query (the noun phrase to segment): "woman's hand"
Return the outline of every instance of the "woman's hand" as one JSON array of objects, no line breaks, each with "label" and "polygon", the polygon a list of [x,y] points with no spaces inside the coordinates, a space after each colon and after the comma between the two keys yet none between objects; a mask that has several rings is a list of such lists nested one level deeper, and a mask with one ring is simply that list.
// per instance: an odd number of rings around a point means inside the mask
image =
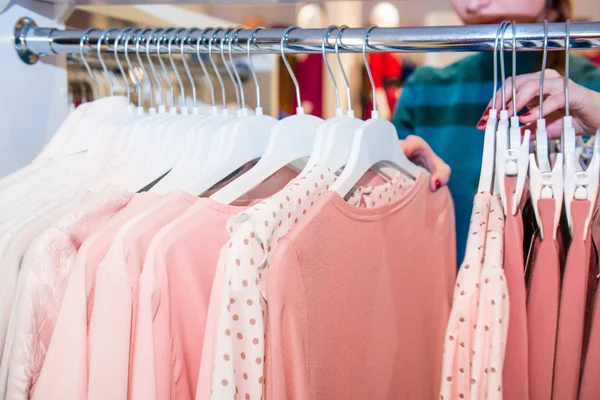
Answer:
[{"label": "woman's hand", "polygon": [[420,137],[413,135],[408,135],[405,140],[400,140],[401,147],[405,154],[410,160],[424,168],[431,173],[430,190],[435,191],[448,183],[451,173],[451,169],[440,157],[436,155],[428,144]]},{"label": "woman's hand", "polygon": [[[562,119],[565,115],[565,77],[561,76],[557,71],[549,69],[545,72],[543,95],[543,115],[540,117],[539,98],[540,78],[541,72],[516,76],[516,107],[512,97],[513,82],[511,77],[505,81],[507,108],[509,115],[513,115],[513,109],[520,111],[527,106],[528,112],[519,117],[520,122],[525,125],[521,128],[523,133],[525,129],[530,129],[532,133],[532,140],[535,136],[536,121],[542,117],[546,117],[546,125],[549,139],[560,139],[563,128]],[[569,85],[569,99],[570,113],[573,119],[573,126],[577,134],[584,134],[593,135],[600,126],[600,93],[585,88],[570,80]],[[488,115],[492,102],[490,101],[487,108],[477,126],[479,130],[484,130],[488,119]],[[502,105],[502,88],[496,93],[496,105],[499,110]]]}]

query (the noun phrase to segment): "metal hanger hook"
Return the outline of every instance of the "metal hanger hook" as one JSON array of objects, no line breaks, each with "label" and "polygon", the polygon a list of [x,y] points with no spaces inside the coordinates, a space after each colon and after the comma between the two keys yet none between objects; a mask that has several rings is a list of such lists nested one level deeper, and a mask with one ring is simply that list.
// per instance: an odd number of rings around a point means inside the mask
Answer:
[{"label": "metal hanger hook", "polygon": [[260,89],[259,84],[254,66],[251,55],[250,48],[252,41],[256,42],[256,35],[258,31],[264,29],[263,27],[256,27],[250,32],[249,37],[247,43],[247,55],[249,60],[249,64],[256,89],[256,95],[257,109],[261,109],[260,96]]},{"label": "metal hanger hook", "polygon": [[[129,56],[128,49],[130,39],[134,36],[134,44],[136,34],[142,30],[140,29],[133,29],[125,36],[124,47],[124,53],[125,57],[131,76],[134,81],[136,88],[138,100],[138,107],[142,107],[143,105],[141,85]],[[143,72],[145,77],[146,72],[145,67],[141,66]],[[139,51],[137,53],[138,61],[140,60]],[[139,45],[137,49],[139,50]]]},{"label": "metal hanger hook", "polygon": [[543,52],[543,56],[541,73],[540,78],[540,87],[539,94],[540,102],[539,106],[540,112],[540,119],[544,119],[543,108],[543,97],[544,87],[545,71],[547,63],[548,47],[548,21],[544,19],[544,33]]},{"label": "metal hanger hook", "polygon": [[281,55],[283,59],[284,63],[293,82],[296,90],[296,95],[297,105],[298,109],[302,110],[303,109],[301,101],[300,88],[296,76],[295,76],[291,67],[285,55],[285,47],[289,34],[293,30],[300,28],[297,26],[289,26],[284,32],[281,39],[280,44]]},{"label": "metal hanger hook", "polygon": [[502,82],[502,110],[506,110],[506,80],[505,61],[504,57],[505,49],[504,44],[505,34],[511,22],[506,22],[503,27],[501,38],[500,51],[501,76]]},{"label": "metal hanger hook", "polygon": [[366,51],[368,44],[368,39],[372,30],[378,26],[372,24],[366,31],[363,42],[362,51],[363,59],[368,76],[372,89],[372,93],[373,113],[377,115],[376,94],[376,89],[374,81],[370,67],[368,61]]},{"label": "metal hanger hook", "polygon": [[209,57],[214,70],[218,80],[221,87],[223,107],[225,111],[227,109],[226,98],[226,93],[223,80],[212,55],[212,44],[217,38],[218,33],[224,29],[219,27],[214,30],[211,39],[209,40],[208,47]]},{"label": "metal hanger hook", "polygon": [[131,104],[131,95],[130,91],[129,82],[122,64],[119,58],[118,53],[119,42],[123,39],[126,33],[134,28],[125,28],[120,30],[115,39],[114,47],[113,51],[116,62],[120,72],[125,84],[125,88],[128,101],[128,104]]},{"label": "metal hanger hook", "polygon": [[332,82],[334,88],[336,103],[336,109],[341,109],[340,99],[338,87],[326,55],[325,45],[328,40],[330,35],[333,30],[337,29],[337,25],[330,25],[326,30],[321,40],[321,47],[323,60],[325,64],[328,73]]},{"label": "metal hanger hook", "polygon": [[[173,58],[172,50],[172,46],[173,42],[179,40],[179,35],[187,29],[181,28],[176,30],[175,30],[169,39],[167,48],[168,50],[168,56],[174,73],[177,81],[180,87],[180,107],[185,107],[185,89],[180,75],[175,62]],[[183,48],[183,44],[181,47]]]},{"label": "metal hanger hook", "polygon": [[351,93],[348,79],[342,63],[339,51],[339,44],[341,41],[344,31],[349,27],[345,25],[342,25],[336,37],[335,44],[335,49],[336,55],[338,62],[339,67],[343,77],[346,87],[346,92],[348,104],[348,111],[352,110]]},{"label": "metal hanger hook", "polygon": [[228,48],[229,58],[233,72],[237,81],[239,87],[242,110],[246,108],[245,99],[242,82],[232,56],[232,44],[235,39],[237,44],[239,32],[244,28],[238,25],[232,32],[231,37],[228,42]]},{"label": "metal hanger hook", "polygon": [[222,62],[232,83],[234,87],[236,99],[236,105],[238,110],[240,109],[240,105],[239,90],[237,83],[227,62],[224,55],[225,43],[226,40],[229,40],[229,34],[233,31],[234,27],[228,27],[225,31],[220,40],[220,53]]},{"label": "metal hanger hook", "polygon": [[114,83],[111,75],[110,74],[102,56],[102,43],[105,38],[108,42],[108,38],[111,32],[119,30],[115,28],[110,28],[103,31],[100,36],[97,43],[97,56],[101,65],[103,72],[105,76],[108,81],[110,90],[110,97],[114,96]]},{"label": "metal hanger hook", "polygon": [[97,29],[92,28],[87,30],[81,38],[79,43],[80,47],[80,56],[83,63],[87,71],[90,76],[93,86],[94,97],[95,99],[99,98],[99,88],[97,80],[90,67],[86,57],[85,57],[83,49],[84,47],[84,42],[87,41],[89,46],[89,34]]},{"label": "metal hanger hook", "polygon": [[191,34],[198,29],[195,28],[188,28],[183,35],[183,38],[180,43],[180,52],[185,70],[192,89],[192,104],[195,109],[197,106],[197,97],[195,81],[192,74],[189,66],[185,56],[185,46],[186,42],[190,43],[191,39]]},{"label": "metal hanger hook", "polygon": [[493,80],[494,78],[494,84],[492,104],[492,109],[496,110],[496,95],[498,88],[498,46],[501,34],[505,26],[509,22],[503,21],[498,27],[495,38],[494,47],[493,61],[494,65],[493,69],[494,75]]},{"label": "metal hanger hook", "polygon": [[162,84],[158,75],[156,71],[155,66],[150,54],[150,43],[155,37],[162,29],[158,28],[153,30],[147,29],[142,32],[138,41],[138,46],[143,37],[144,39],[149,32],[151,34],[145,39],[146,45],[146,55],[151,72],[155,80],[155,82],[152,79],[151,75],[147,73],[146,69],[143,67],[143,63],[140,57],[138,51],[138,60],[143,69],[145,74],[148,78],[151,88],[150,103],[150,107],[154,108],[155,103],[154,98],[155,94],[154,89],[154,84],[156,82],[156,87],[158,91],[158,99],[157,104],[162,106],[163,102]]},{"label": "metal hanger hook", "polygon": [[570,26],[571,22],[569,18],[566,22],[565,49],[566,56],[565,63],[565,113],[566,117],[570,117],[569,94],[570,67]]},{"label": "metal hanger hook", "polygon": [[213,107],[216,107],[215,95],[214,86],[211,79],[201,55],[200,50],[200,43],[204,43],[205,37],[207,32],[214,28],[206,28],[201,32],[201,36],[197,39],[196,46],[196,51],[197,57],[203,72],[208,83],[210,89],[211,99],[211,103]]},{"label": "metal hanger hook", "polygon": [[516,21],[512,21],[512,42],[513,46],[512,63],[512,92],[513,112],[513,116],[517,116],[518,109],[516,109],[517,101],[516,77],[517,75],[517,46],[516,39],[517,29],[517,25]]},{"label": "metal hanger hook", "polygon": [[167,38],[170,33],[176,29],[173,28],[169,28],[162,31],[161,35],[157,38],[156,47],[157,54],[160,65],[168,84],[170,98],[169,107],[172,108],[174,107],[174,86],[165,63],[161,55],[161,43],[167,41]]}]

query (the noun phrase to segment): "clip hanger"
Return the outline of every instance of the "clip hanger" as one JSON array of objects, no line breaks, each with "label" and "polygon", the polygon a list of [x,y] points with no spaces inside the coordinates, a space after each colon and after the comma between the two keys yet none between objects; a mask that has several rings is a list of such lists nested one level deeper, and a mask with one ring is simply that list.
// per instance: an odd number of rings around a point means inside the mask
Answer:
[{"label": "clip hanger", "polygon": [[553,222],[553,239],[556,239],[557,230],[562,209],[563,195],[564,190],[563,185],[563,154],[557,153],[553,170],[550,168],[550,164],[548,152],[548,138],[546,128],[546,121],[543,115],[543,98],[544,74],[546,66],[548,49],[548,21],[544,20],[544,47],[542,67],[540,79],[540,117],[537,121],[536,138],[536,154],[530,154],[530,161],[529,175],[530,179],[530,191],[534,210],[537,222],[540,229],[540,235],[543,240],[543,234],[542,223],[539,211],[538,202],[541,199],[554,199],[555,203],[555,208]]},{"label": "clip hanger", "polygon": [[587,235],[588,230],[597,199],[600,170],[600,129],[598,130],[594,141],[593,156],[587,170],[583,171],[582,167],[576,154],[576,133],[573,127],[569,104],[570,52],[570,20],[567,20],[566,25],[565,48],[566,52],[565,75],[565,116],[563,120],[563,130],[562,147],[564,154],[564,186],[565,208],[569,230],[573,235],[573,220],[571,207],[572,201],[590,200],[590,205],[584,226],[584,240]]},{"label": "clip hanger", "polygon": [[[517,47],[516,40],[516,21],[509,23],[512,27],[512,79],[513,83],[512,90],[513,114],[510,118],[510,126],[509,123],[505,92],[507,87],[503,83],[502,94],[503,109],[500,113],[500,121],[496,138],[497,152],[496,180],[505,214],[516,214],[522,197],[528,170],[530,138],[531,132],[527,129],[521,140],[521,131],[516,106],[516,60]],[[516,185],[511,204],[507,204],[505,181],[506,176],[517,177]],[[504,83],[505,75],[504,52],[504,36],[507,28],[507,24],[502,32],[501,45],[501,60],[502,78]]]}]

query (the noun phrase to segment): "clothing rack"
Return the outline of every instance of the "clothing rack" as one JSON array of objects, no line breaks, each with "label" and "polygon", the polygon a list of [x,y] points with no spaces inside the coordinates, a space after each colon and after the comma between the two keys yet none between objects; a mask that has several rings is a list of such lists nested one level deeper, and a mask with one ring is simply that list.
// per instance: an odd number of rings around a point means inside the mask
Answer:
[{"label": "clothing rack", "polygon": [[[367,52],[465,52],[493,50],[498,28],[498,25],[477,25],[471,26],[384,28],[374,28],[369,32]],[[24,24],[15,29],[15,45],[21,57],[71,53],[79,53],[81,40],[85,37],[84,51],[94,52],[103,30],[65,30],[37,27],[33,25]],[[326,29],[302,29],[298,28],[290,31],[285,42],[285,53],[320,53],[322,39],[326,32]],[[600,22],[587,22],[585,23],[571,23],[570,34],[570,41],[572,49],[600,48]],[[543,49],[545,36],[543,24],[518,24],[516,31],[516,43],[518,51],[539,51]],[[256,32],[252,48],[252,53],[279,53],[281,49],[281,41],[286,29],[264,29]],[[338,51],[356,53],[362,51],[365,36],[368,28],[349,28],[344,30]],[[548,25],[548,50],[564,50],[566,27],[564,23],[553,23]],[[208,53],[208,41],[212,39],[212,48],[214,52],[220,50],[220,39],[226,34],[225,30],[217,31],[213,39],[214,30],[206,30],[200,52]],[[245,29],[235,33],[236,37],[232,44],[232,53],[246,53],[247,49],[246,44],[253,31]],[[184,49],[185,53],[196,53],[196,43],[203,33],[202,28],[192,32]],[[103,38],[101,51],[114,51],[114,44],[119,31],[115,30]],[[333,30],[328,37],[325,51],[334,52],[335,39],[339,30]],[[504,36],[504,45],[506,49],[512,49],[512,30],[508,29]],[[181,51],[175,40],[172,47],[173,53]],[[120,40],[118,51],[123,52],[123,40]],[[174,34],[178,29],[172,29],[168,35]],[[145,48],[144,39],[140,44]],[[130,44],[129,49],[135,47]]]}]

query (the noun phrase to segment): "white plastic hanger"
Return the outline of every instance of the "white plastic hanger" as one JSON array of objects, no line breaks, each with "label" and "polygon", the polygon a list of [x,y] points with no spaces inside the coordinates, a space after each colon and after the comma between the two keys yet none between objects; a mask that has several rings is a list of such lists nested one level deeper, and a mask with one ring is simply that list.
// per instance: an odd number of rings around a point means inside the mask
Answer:
[{"label": "white plastic hanger", "polygon": [[[340,28],[336,38],[334,47],[340,70],[346,86],[347,108],[347,114],[334,118],[332,124],[327,121],[319,128],[315,142],[315,148],[310,158],[306,169],[308,170],[316,165],[325,165],[332,171],[337,171],[346,165],[350,155],[354,139],[354,135],[357,129],[365,122],[354,117],[354,112],[352,108],[351,94],[348,79],[342,64],[339,52],[339,44],[344,31],[348,27],[344,25]],[[323,45],[323,54],[325,62],[336,90],[338,108],[341,110],[337,88],[334,78],[326,58]]]},{"label": "white plastic hanger", "polygon": [[585,240],[597,199],[600,173],[600,129],[597,131],[594,142],[593,155],[587,170],[583,171],[575,150],[576,144],[576,133],[572,125],[572,117],[570,116],[569,97],[570,59],[570,20],[566,20],[566,28],[565,47],[566,51],[565,78],[565,108],[566,114],[563,120],[563,143],[562,147],[564,154],[564,185],[565,209],[570,232],[573,234],[573,221],[571,205],[574,201],[589,200],[590,206],[588,213],[585,220],[583,237]]},{"label": "white plastic hanger", "polygon": [[[241,83],[236,68],[232,74],[232,69],[226,59],[224,53],[226,46],[229,50],[229,60],[233,66],[233,59],[231,53],[231,44],[234,37],[234,33],[242,28],[235,28],[229,27],[224,32],[220,40],[220,54],[222,63],[230,79],[234,88],[236,103],[235,117],[223,125],[218,128],[211,142],[203,169],[200,176],[204,177],[221,162],[222,154],[227,146],[225,142],[230,136],[226,134],[230,125],[241,117],[248,116],[248,111],[245,107],[245,101],[240,102],[241,97],[243,101],[243,90],[240,91]],[[194,179],[195,184],[190,185],[190,190],[197,193],[203,193],[204,184],[199,184],[198,179]],[[192,190],[191,187],[198,188]],[[242,107],[239,106],[243,103]]]},{"label": "white plastic hanger", "polygon": [[[73,131],[66,132],[65,137],[68,133],[68,136],[60,148],[58,155],[59,157],[71,154],[82,153],[88,150],[90,146],[89,132],[80,132],[74,127]],[[98,82],[89,65],[83,51],[85,42],[89,42],[89,34],[95,29],[89,29],[82,37],[80,41],[80,55],[83,63],[91,78],[91,80],[96,100],[98,97],[99,90],[98,87]],[[93,109],[89,108],[87,112]],[[63,138],[57,138],[56,141]],[[101,36],[102,39],[105,32]]]},{"label": "white plastic hanger", "polygon": [[[128,138],[127,147],[128,154],[148,154],[152,145],[150,138],[154,138],[153,132],[156,128],[158,123],[170,116],[165,105],[165,98],[161,80],[156,69],[150,53],[151,42],[155,42],[157,56],[160,61],[160,44],[162,41],[166,30],[162,29],[147,30],[143,30],[136,44],[136,53],[140,66],[144,66],[139,53],[139,48],[142,41],[145,41],[145,52],[151,74],[146,75],[149,81],[151,89],[150,104],[148,115],[122,127],[123,130],[127,132],[126,138]],[[154,97],[156,94],[156,102]]]},{"label": "white plastic hanger", "polygon": [[[153,133],[155,136],[149,138],[148,143],[152,143],[153,145],[147,154],[137,154],[137,160],[133,163],[139,166],[144,172],[136,182],[133,187],[140,189],[155,181],[160,178],[164,179],[165,174],[169,173],[181,155],[185,146],[187,129],[182,131],[181,123],[188,123],[190,127],[197,123],[197,119],[191,116],[187,107],[180,101],[181,114],[176,114],[176,109],[173,92],[171,88],[170,110],[169,117],[157,122],[157,126]],[[179,85],[181,94],[185,99],[185,91],[182,80],[172,56],[172,46],[174,41],[179,39],[179,37],[184,30],[180,29],[169,33],[168,43],[167,47],[168,55],[174,74]],[[163,66],[162,58],[160,59]]]},{"label": "white plastic hanger", "polygon": [[[221,151],[215,151],[216,156],[211,165],[207,166],[200,179],[191,186],[193,193],[203,193],[246,164],[261,157],[264,153],[268,143],[271,130],[278,121],[274,118],[264,114],[260,103],[260,88],[252,60],[250,50],[251,41],[255,39],[257,31],[263,28],[255,28],[251,33],[247,42],[247,53],[252,74],[256,88],[257,106],[255,110],[255,115],[247,116],[241,80],[235,66],[232,61],[232,66],[239,86],[243,115],[239,118],[221,128],[217,140],[222,138],[219,146]],[[231,46],[234,36],[232,35],[229,41],[229,53],[231,57]]]},{"label": "white plastic hanger", "polygon": [[496,107],[496,97],[498,84],[497,57],[499,37],[505,29],[508,23],[504,21],[499,25],[494,44],[493,65],[494,63],[493,72],[494,76],[493,79],[494,85],[493,89],[492,106],[489,112],[484,137],[484,141],[482,157],[482,164],[480,174],[478,189],[477,193],[486,192],[491,193],[493,189],[496,160],[496,131],[498,123],[498,111]]},{"label": "white plastic hanger", "polygon": [[323,149],[324,143],[327,137],[329,127],[337,122],[344,117],[344,113],[340,103],[340,98],[337,84],[335,80],[326,56],[325,45],[332,31],[338,28],[334,25],[331,25],[326,29],[321,41],[321,47],[323,60],[333,85],[336,103],[335,116],[326,120],[324,123],[319,126],[316,134],[312,153],[306,165],[309,169],[318,163],[318,162],[323,156]]},{"label": "white plastic hanger", "polygon": [[556,239],[557,230],[561,214],[563,199],[563,154],[557,153],[555,164],[553,169],[550,168],[550,164],[548,152],[548,139],[546,129],[546,122],[543,116],[543,88],[545,71],[547,58],[548,34],[548,21],[544,20],[544,42],[543,63],[541,71],[539,96],[540,98],[540,118],[537,122],[536,139],[536,147],[537,161],[534,154],[530,154],[530,166],[529,170],[530,180],[530,189],[534,211],[542,239],[543,235],[542,223],[538,206],[538,200],[543,199],[554,199],[555,203],[555,213],[553,221],[553,239]]},{"label": "white plastic hanger", "polygon": [[[155,171],[164,169],[164,165],[156,158],[158,153],[156,143],[158,139],[158,133],[159,121],[173,117],[166,113],[164,106],[160,108],[163,113],[147,115],[139,114],[123,123],[117,124],[114,134],[120,139],[116,147],[121,160],[116,168],[104,181],[117,182],[121,185],[133,191],[139,190],[160,176],[163,172],[158,173]],[[149,45],[154,35],[146,35],[149,30],[145,30],[139,37],[136,46],[136,54],[141,67],[144,68],[145,76],[149,76],[146,71],[139,55],[139,46],[142,39],[146,36],[146,56],[156,78],[157,76],[149,52]],[[164,38],[157,38],[157,53],[160,53],[160,43]],[[159,83],[159,94],[163,93]],[[151,110],[153,107],[153,100],[151,96]],[[154,34],[160,32],[155,29]],[[151,163],[152,159],[157,162]]]},{"label": "white plastic hanger", "polygon": [[281,52],[283,60],[294,83],[296,89],[297,105],[296,114],[277,122],[272,129],[265,153],[253,168],[241,177],[230,183],[215,194],[215,198],[222,202],[229,204],[236,200],[279,170],[291,163],[300,159],[311,155],[317,130],[324,120],[315,116],[304,114],[304,108],[302,107],[299,84],[285,55],[285,45],[290,32],[298,27],[292,26],[285,31],[281,39]]},{"label": "white plastic hanger", "polygon": [[[166,109],[162,103],[162,88],[152,60],[150,56],[150,43],[153,39],[160,29],[144,29],[146,30],[136,31],[136,36],[134,36],[134,41],[136,58],[139,66],[143,70],[143,75],[148,81],[150,87],[149,106],[148,112],[144,114],[143,101],[143,91],[140,83],[136,75],[132,74],[135,80],[138,93],[138,101],[137,116],[128,121],[118,125],[115,129],[119,138],[117,149],[123,153],[130,154],[139,147],[142,135],[141,128],[143,121],[154,120],[157,118],[157,113],[164,114]],[[145,51],[151,73],[147,70],[140,54],[140,48],[142,40],[146,42],[145,47]],[[131,68],[131,63],[127,52],[125,52],[125,57],[130,68]],[[156,91],[158,94],[158,109],[155,105],[155,97]]]},{"label": "white plastic hanger", "polygon": [[[165,147],[168,140],[165,130],[165,123],[172,121],[178,116],[177,109],[174,103],[174,87],[162,56],[162,47],[163,41],[166,46],[169,36],[176,30],[172,29],[167,29],[162,31],[156,42],[156,51],[157,57],[168,86],[168,91],[169,107],[164,114],[142,119],[140,124],[142,128],[139,135],[140,145],[136,146],[132,153],[131,162],[134,164],[142,163],[147,160],[155,160],[160,156],[161,149]],[[156,177],[151,177],[152,182]]]},{"label": "white plastic hanger", "polygon": [[[502,26],[502,31],[500,51],[500,56],[502,87],[502,107],[499,116],[500,117],[497,125],[496,138],[496,153],[495,166],[498,172],[495,176],[495,182],[494,193],[502,195],[506,191],[503,189],[504,183],[503,179],[500,179],[500,175],[504,176],[505,163],[502,159],[505,154],[505,150],[508,146],[507,141],[510,127],[509,125],[508,112],[506,109],[504,83],[506,79],[504,59],[504,35],[509,23],[507,22]],[[506,205],[503,210],[507,210]]]},{"label": "white plastic hanger", "polygon": [[[204,42],[207,32],[213,30],[213,28],[205,28],[202,32],[196,43],[196,54],[206,80],[209,86],[212,102],[211,113],[208,115],[199,115],[192,120],[188,119],[182,123],[181,129],[185,132],[186,139],[183,151],[177,160],[171,172],[163,179],[158,182],[150,191],[160,193],[166,193],[172,190],[179,189],[195,179],[202,165],[195,161],[198,146],[202,145],[199,130],[201,126],[209,123],[213,120],[219,118],[219,111],[215,101],[214,87],[203,60],[200,53],[200,45]],[[197,109],[196,88],[187,63],[183,54],[183,45],[180,50],[184,61],[184,65],[192,86],[193,99],[194,109]],[[191,28],[185,36],[188,43],[191,39],[191,33],[197,29]],[[172,130],[177,129],[177,126],[171,126]],[[196,114],[193,110],[192,117]]]},{"label": "white plastic hanger", "polygon": [[[94,187],[100,188],[104,183],[114,183],[132,190],[137,190],[137,186],[131,184],[133,179],[144,174],[144,169],[132,162],[132,155],[131,148],[135,149],[137,145],[135,142],[126,140],[129,134],[126,128],[129,124],[142,119],[146,117],[141,107],[133,108],[130,101],[129,90],[128,91],[128,112],[119,118],[112,120],[107,126],[101,125],[89,140],[95,144],[91,146],[91,150],[88,154],[88,162],[93,163],[104,163],[104,171]],[[125,54],[129,69],[133,69],[128,53],[128,44],[131,36],[127,35],[124,44]],[[119,35],[115,41],[114,52],[117,62],[123,74],[122,66],[117,54]],[[104,71],[105,65],[100,51],[98,56]],[[139,89],[139,79],[133,74],[135,85]],[[141,91],[138,91],[138,103],[142,103]],[[102,43],[99,39],[98,49]]]},{"label": "white plastic hanger", "polygon": [[[81,173],[98,173],[98,171],[105,169],[109,160],[114,157],[114,148],[110,149],[110,144],[113,143],[112,139],[105,130],[108,124],[118,122],[130,116],[130,109],[128,109],[129,99],[119,96],[114,96],[114,84],[104,61],[101,50],[103,40],[107,39],[111,32],[118,31],[115,29],[109,29],[102,32],[99,37],[97,45],[97,54],[104,73],[109,84],[108,98],[96,101],[96,109],[89,108],[86,112],[91,113],[102,113],[98,116],[103,116],[107,119],[106,123],[101,123],[96,127],[86,129],[81,131],[76,128],[72,137],[68,142],[61,150],[61,155],[74,154],[81,154],[81,161],[72,165]],[[88,34],[86,34],[80,42],[80,54],[82,57],[82,61],[88,70],[89,66],[83,52],[83,42]],[[110,102],[110,106],[111,112],[107,114],[105,106],[106,102]],[[114,112],[123,106],[123,114]],[[117,42],[121,35],[117,35]],[[117,107],[115,110],[115,103]]]},{"label": "white plastic hanger", "polygon": [[[222,109],[220,113],[209,121],[195,128],[195,135],[198,135],[197,145],[194,149],[192,163],[194,167],[192,179],[185,183],[191,184],[204,168],[211,154],[212,148],[212,144],[220,128],[234,119],[236,115],[232,115],[227,108],[225,87],[221,75],[213,57],[213,43],[216,42],[218,33],[225,30],[221,28],[217,28],[213,30],[212,37],[208,42],[208,48],[209,58],[220,86],[222,95]],[[224,33],[230,32],[227,29]]]},{"label": "white plastic hanger", "polygon": [[[70,115],[56,132],[41,152],[36,159],[52,159],[67,154],[80,151],[80,145],[75,143],[71,146],[69,146],[69,140],[76,140],[73,129],[75,128],[75,123],[71,124],[69,121]],[[90,85],[93,90],[97,90],[97,82],[85,57],[83,50],[85,41],[89,41],[89,34],[95,29],[88,29],[80,40],[80,56],[83,63],[90,76]],[[75,112],[82,112],[90,106],[88,105]]]},{"label": "white plastic hanger", "polygon": [[[119,42],[124,38],[124,53],[129,70],[132,71],[133,67],[129,58],[128,49],[129,41],[141,29],[126,28],[119,32],[115,39],[114,54],[117,64],[126,82],[127,90],[127,112],[123,116],[111,120],[106,123],[99,126],[88,140],[93,143],[90,147],[87,156],[88,162],[99,162],[102,160],[114,155],[123,149],[117,144],[124,143],[123,138],[124,134],[120,131],[123,125],[129,122],[134,121],[140,118],[144,115],[144,108],[139,106],[136,108],[131,101],[131,96],[127,82],[127,76],[118,56],[118,50]],[[141,92],[139,80],[135,74],[131,74],[138,94],[138,104],[142,104]],[[102,143],[111,143],[110,147],[102,146]],[[117,143],[116,147],[111,144]],[[100,54],[99,59],[103,59]]]},{"label": "white plastic hanger", "polygon": [[[503,110],[501,112],[501,121],[502,129],[498,128],[497,145],[497,155],[496,180],[505,215],[509,213],[515,215],[521,200],[528,171],[530,138],[531,132],[527,129],[521,140],[521,131],[516,108],[517,101],[516,96],[516,84],[513,84],[512,90],[513,114],[510,119],[510,128],[508,127],[507,122],[508,113],[506,109],[506,101],[505,90],[504,37],[506,30],[506,25],[502,33],[501,46],[501,70],[503,82],[502,93]],[[505,176],[517,176],[515,192],[512,197],[512,204],[507,204],[505,181]],[[512,81],[516,83],[516,21],[511,23],[512,29],[513,46],[512,59]]]},{"label": "white plastic hanger", "polygon": [[426,173],[423,169],[410,161],[403,152],[399,142],[396,130],[392,123],[379,117],[376,104],[375,86],[366,55],[366,49],[370,32],[377,26],[373,25],[367,29],[363,43],[363,57],[373,92],[373,105],[372,118],[368,120],[356,131],[350,157],[343,172],[332,186],[331,190],[336,191],[340,196],[345,197],[368,170],[380,163],[384,162],[392,165],[415,178],[421,173]]}]

